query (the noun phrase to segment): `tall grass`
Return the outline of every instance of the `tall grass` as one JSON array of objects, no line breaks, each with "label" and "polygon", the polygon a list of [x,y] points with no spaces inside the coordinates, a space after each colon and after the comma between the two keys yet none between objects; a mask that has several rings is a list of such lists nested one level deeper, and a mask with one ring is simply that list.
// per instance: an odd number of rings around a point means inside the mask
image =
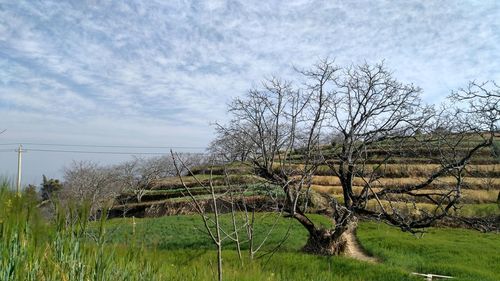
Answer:
[{"label": "tall grass", "polygon": [[57,213],[55,222],[51,223],[45,222],[40,215],[36,206],[36,200],[28,194],[18,196],[10,190],[8,183],[4,181],[0,189],[0,254],[0,280],[4,281],[67,280],[75,281],[94,280],[98,281],[115,280],[164,280],[158,270],[159,266],[149,262],[138,255],[138,250],[132,248],[118,254],[115,247],[105,244],[106,231],[104,220],[99,222],[98,230],[92,238],[88,236],[88,226],[87,222],[88,208],[81,207],[61,210]]}]

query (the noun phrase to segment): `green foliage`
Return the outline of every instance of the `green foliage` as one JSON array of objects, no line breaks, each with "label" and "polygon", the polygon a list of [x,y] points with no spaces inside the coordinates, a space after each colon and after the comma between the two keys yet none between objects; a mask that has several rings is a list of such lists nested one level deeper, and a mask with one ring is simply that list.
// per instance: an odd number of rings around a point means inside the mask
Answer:
[{"label": "green foliage", "polygon": [[24,188],[24,193],[29,196],[33,198],[36,198],[38,194],[37,193],[37,189],[35,185],[30,184]]},{"label": "green foliage", "polygon": [[57,179],[48,179],[44,174],[43,176],[43,180],[41,186],[41,191],[40,189],[42,200],[47,200],[51,198],[56,194],[62,189],[62,185],[60,181]]}]

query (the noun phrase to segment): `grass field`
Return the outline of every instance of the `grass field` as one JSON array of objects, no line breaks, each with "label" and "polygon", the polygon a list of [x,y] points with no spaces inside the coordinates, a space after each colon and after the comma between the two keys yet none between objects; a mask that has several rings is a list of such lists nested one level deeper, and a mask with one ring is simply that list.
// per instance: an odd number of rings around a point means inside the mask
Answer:
[{"label": "grass field", "polygon": [[[201,219],[196,216],[179,216],[137,219],[134,227],[130,218],[96,222],[86,225],[83,220],[78,220],[78,212],[74,213],[71,224],[60,215],[55,222],[44,221],[35,207],[35,201],[25,194],[20,198],[2,188],[0,192],[0,207],[3,211],[0,215],[0,280],[213,280],[214,274],[215,252],[209,240],[202,231]],[[498,280],[500,276],[500,236],[496,234],[484,234],[474,231],[455,229],[432,229],[421,239],[380,223],[370,222],[361,222],[357,233],[362,245],[371,253],[380,258],[381,264],[371,264],[344,257],[321,257],[304,254],[300,252],[308,234],[293,220],[279,218],[276,229],[257,256],[265,254],[276,245],[290,228],[289,237],[277,253],[250,261],[245,254],[248,245],[242,244],[244,256],[242,265],[237,257],[235,246],[228,242],[223,252],[225,280],[407,280],[422,280],[409,274],[414,271],[453,275],[458,280]],[[276,219],[274,214],[261,213],[257,215],[256,241],[262,241],[263,235]],[[313,219],[326,224],[329,220],[316,214]],[[226,227],[230,222],[229,215],[223,215],[222,220]]]},{"label": "grass field", "polygon": [[[257,260],[252,266],[254,276],[267,276],[264,278],[246,279],[242,276],[233,275],[239,266],[234,245],[228,244],[224,252],[228,274],[238,280],[422,280],[409,277],[408,273],[412,271],[450,275],[458,278],[453,280],[499,280],[500,273],[500,235],[491,233],[485,234],[470,230],[442,228],[431,228],[421,239],[381,223],[371,222],[361,222],[357,232],[361,243],[368,252],[382,259],[382,264],[371,265],[344,257],[316,257],[300,253],[300,249],[304,244],[308,234],[294,221],[281,219],[264,252],[279,241],[289,227],[291,227],[290,236],[283,246],[266,266],[266,258]],[[136,219],[136,233],[132,235],[132,219],[117,219],[108,222],[111,243],[141,243],[144,247],[154,249],[157,254],[168,256],[170,252],[182,256],[183,262],[178,263],[167,258],[175,265],[183,268],[180,272],[188,277],[191,266],[200,266],[199,270],[203,270],[203,258],[205,265],[209,263],[210,258],[214,259],[215,254],[208,238],[202,231],[201,220],[195,216],[178,216],[157,218]],[[260,214],[258,220],[261,231],[267,229],[274,219],[266,214]],[[230,223],[230,217],[226,215],[222,219],[226,225]],[[328,223],[324,217],[315,216],[316,220]],[[265,274],[274,274],[272,278]],[[262,239],[262,232],[257,239]],[[244,250],[248,247],[243,243]]]},{"label": "grass field", "polygon": [[499,234],[489,233],[485,234],[470,230],[443,228],[431,228],[422,238],[417,239],[409,235],[405,235],[383,224],[369,223],[362,223],[358,230],[358,237],[365,248],[368,252],[383,259],[385,264],[389,266],[395,266],[418,272],[428,272],[459,277],[453,280],[499,280],[500,276],[500,238]]}]

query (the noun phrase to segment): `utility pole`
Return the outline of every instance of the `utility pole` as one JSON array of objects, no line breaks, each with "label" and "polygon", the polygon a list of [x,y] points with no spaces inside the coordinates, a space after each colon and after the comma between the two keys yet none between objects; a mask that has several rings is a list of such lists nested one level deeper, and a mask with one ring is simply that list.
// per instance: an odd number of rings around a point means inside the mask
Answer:
[{"label": "utility pole", "polygon": [[22,149],[22,145],[20,144],[17,151],[18,153],[18,165],[17,182],[17,195],[20,196],[21,182],[22,164],[22,154],[23,150]]}]

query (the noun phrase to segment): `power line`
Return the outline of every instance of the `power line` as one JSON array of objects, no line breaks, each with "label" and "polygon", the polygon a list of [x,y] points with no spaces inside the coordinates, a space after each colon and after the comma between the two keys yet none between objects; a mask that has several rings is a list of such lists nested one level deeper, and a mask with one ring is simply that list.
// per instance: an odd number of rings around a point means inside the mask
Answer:
[{"label": "power line", "polygon": [[[23,152],[44,152],[65,153],[86,154],[104,154],[125,155],[163,155],[171,153],[167,151],[163,152],[135,152],[113,151],[98,151],[76,150],[67,150],[45,149],[32,149],[28,148],[28,149],[24,148]],[[13,152],[16,150],[0,150],[0,152]]]},{"label": "power line", "polygon": [[64,153],[68,153],[89,154],[107,154],[126,155],[162,155],[170,153],[168,152],[134,152],[112,151],[97,151],[75,150],[65,150],[45,149],[25,149],[26,152],[34,151],[37,152],[49,152]]},{"label": "power line", "polygon": [[122,148],[157,149],[206,149],[206,147],[196,146],[140,146],[118,145],[105,145],[83,144],[70,144],[48,143],[40,143],[25,142],[21,143],[0,143],[0,144],[5,146],[10,145],[20,145],[18,144],[24,145],[47,146],[73,147],[83,147],[104,148]]}]

